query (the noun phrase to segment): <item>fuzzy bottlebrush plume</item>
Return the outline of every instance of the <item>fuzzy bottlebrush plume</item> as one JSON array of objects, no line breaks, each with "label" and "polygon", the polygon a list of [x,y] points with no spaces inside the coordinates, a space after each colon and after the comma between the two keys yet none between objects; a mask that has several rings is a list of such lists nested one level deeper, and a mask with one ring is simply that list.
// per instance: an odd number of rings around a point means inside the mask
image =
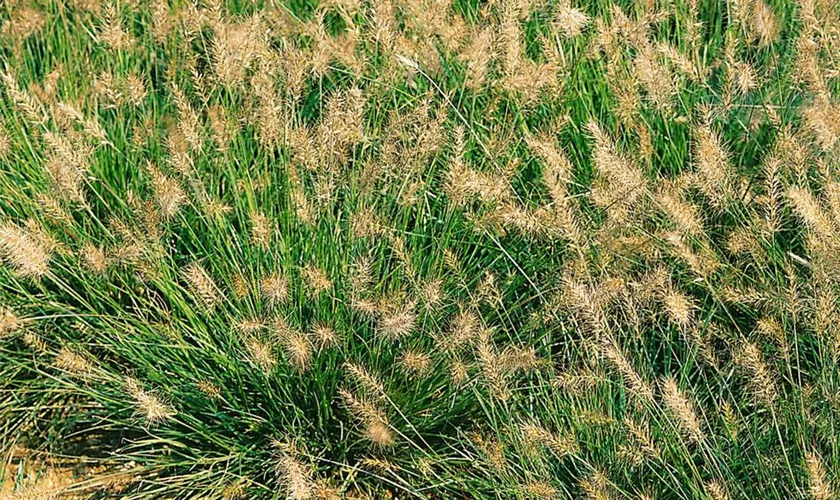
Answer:
[{"label": "fuzzy bottlebrush plume", "polygon": [[379,379],[362,365],[348,362],[345,362],[344,368],[360,389],[362,389],[368,396],[379,399],[386,397],[385,387]]},{"label": "fuzzy bottlebrush plume", "polygon": [[731,498],[724,486],[720,482],[716,481],[708,481],[705,485],[706,492],[712,500],[730,500]]},{"label": "fuzzy bottlebrush plume", "polygon": [[324,349],[340,345],[343,339],[342,334],[333,327],[328,324],[321,322],[317,322],[311,327],[310,336],[319,349]]},{"label": "fuzzy bottlebrush plume", "polygon": [[687,295],[675,289],[670,289],[665,294],[663,298],[663,305],[668,319],[677,325],[684,326],[688,326],[692,320],[692,312],[696,309],[696,305],[692,299]]},{"label": "fuzzy bottlebrush plume", "polygon": [[45,244],[41,235],[29,229],[25,229],[11,223],[0,223],[0,249],[2,249],[4,260],[22,276],[30,278],[40,278],[48,272],[48,265],[51,258],[51,252],[49,245]]},{"label": "fuzzy bottlebrush plume", "polygon": [[563,435],[553,432],[538,424],[530,423],[524,423],[519,426],[525,445],[532,447],[543,447],[550,450],[560,457],[579,452],[579,447],[577,442],[572,435]]},{"label": "fuzzy bottlebrush plume", "polygon": [[461,310],[450,319],[450,325],[448,331],[440,336],[440,345],[444,350],[453,351],[460,351],[464,346],[473,345],[478,338],[484,327],[480,319],[475,312],[468,310]]},{"label": "fuzzy bottlebrush plume", "polygon": [[272,372],[277,365],[277,360],[270,345],[255,336],[249,336],[244,343],[248,360],[267,374]]},{"label": "fuzzy bottlebrush plume", "polygon": [[629,417],[625,417],[623,422],[637,449],[645,457],[656,459],[661,458],[661,454],[652,437],[647,422],[637,423]]},{"label": "fuzzy bottlebrush plume", "polygon": [[458,57],[466,66],[466,86],[478,91],[485,83],[488,75],[490,63],[494,57],[493,38],[492,28],[486,27],[481,29],[476,29],[470,36],[470,38],[464,49]]},{"label": "fuzzy bottlebrush plume", "polygon": [[350,413],[363,424],[363,436],[377,447],[386,447],[394,444],[394,436],[385,413],[374,404],[358,397],[350,391],[340,387],[339,394]]},{"label": "fuzzy bottlebrush plume", "polygon": [[403,353],[399,360],[401,367],[409,373],[415,376],[423,376],[428,373],[432,366],[432,358],[427,353],[411,350],[410,350]]},{"label": "fuzzy bottlebrush plume", "polygon": [[532,481],[520,486],[520,490],[526,498],[547,500],[559,498],[560,492],[557,488],[546,482]]},{"label": "fuzzy bottlebrush plume", "polygon": [[597,471],[591,475],[581,480],[579,484],[584,496],[588,500],[612,500],[613,496],[610,492],[610,485],[606,476],[603,472]]},{"label": "fuzzy bottlebrush plume", "polygon": [[677,90],[673,75],[659,60],[658,54],[651,48],[646,47],[637,54],[634,60],[633,75],[644,90],[647,98],[659,111],[670,111],[672,98],[677,94]]},{"label": "fuzzy bottlebrush plume", "polygon": [[151,178],[152,186],[156,202],[161,214],[164,219],[169,219],[175,216],[187,200],[186,194],[179,183],[174,179],[167,177],[155,167],[152,163],[147,163],[147,170]]},{"label": "fuzzy bottlebrush plume", "polygon": [[383,339],[394,341],[407,337],[414,331],[417,322],[416,307],[416,303],[412,301],[391,307],[381,315],[378,324],[377,332]]},{"label": "fuzzy bottlebrush plume", "polygon": [[289,500],[309,500],[315,498],[315,489],[316,489],[312,468],[293,457],[288,453],[283,452],[280,457],[277,464],[277,470],[281,476],[281,480],[286,492],[286,498]]},{"label": "fuzzy bottlebrush plume", "polygon": [[835,234],[835,229],[830,218],[819,202],[808,189],[792,187],[786,191],[786,197],[797,215],[804,221],[807,227],[820,237],[832,242]]},{"label": "fuzzy bottlebrush plume", "polygon": [[311,365],[313,357],[313,350],[312,345],[308,337],[302,332],[296,328],[292,327],[283,317],[279,316],[274,319],[272,326],[273,337],[283,348],[287,360],[292,367],[299,372],[303,372],[309,369]]},{"label": "fuzzy bottlebrush plume", "polygon": [[748,376],[748,385],[751,390],[759,401],[771,407],[775,405],[778,394],[777,387],[774,378],[770,369],[766,364],[759,348],[755,343],[746,343],[736,358],[736,360],[746,369]]},{"label": "fuzzy bottlebrush plume", "polygon": [[314,265],[309,265],[300,269],[301,276],[304,280],[307,286],[307,289],[311,296],[316,296],[329,290],[334,286],[326,271],[321,268]]},{"label": "fuzzy bottlebrush plume", "polygon": [[54,359],[53,364],[58,369],[79,377],[85,378],[91,375],[94,369],[93,363],[85,356],[65,347],[61,349]]},{"label": "fuzzy bottlebrush plume", "polygon": [[701,125],[696,128],[694,132],[695,143],[693,151],[693,162],[695,166],[696,180],[697,187],[710,201],[717,208],[722,208],[735,198],[733,184],[733,173],[729,155],[719,134],[713,131],[709,125]]},{"label": "fuzzy bottlebrush plume", "polygon": [[588,122],[587,128],[594,140],[593,161],[598,175],[593,193],[594,200],[601,207],[610,207],[609,216],[619,219],[626,216],[626,211],[647,191],[647,182],[641,169],[627,156],[618,150],[612,138],[595,122]]},{"label": "fuzzy bottlebrush plume", "polygon": [[[46,122],[48,118],[43,105],[40,100],[31,93],[23,89],[18,86],[16,76],[7,70],[0,72],[0,79],[3,84],[5,92],[14,103],[20,113],[34,125],[40,125]],[[6,22],[5,26],[11,25]]]},{"label": "fuzzy bottlebrush plume", "polygon": [[85,201],[84,185],[89,173],[87,163],[92,152],[91,148],[76,141],[72,141],[58,134],[47,132],[44,140],[50,145],[50,153],[46,162],[45,167],[54,192],[59,198],[83,205]]},{"label": "fuzzy bottlebrush plume", "polygon": [[649,383],[639,374],[626,357],[616,342],[612,340],[604,339],[602,349],[602,355],[615,369],[624,379],[629,390],[645,401],[653,401],[653,391]]},{"label": "fuzzy bottlebrush plume", "polygon": [[178,115],[178,130],[190,148],[196,151],[201,150],[202,142],[202,128],[200,118],[180,88],[173,86],[172,92]]},{"label": "fuzzy bottlebrush plume", "polygon": [[443,302],[445,296],[445,292],[443,288],[443,281],[440,279],[429,279],[423,283],[418,293],[418,295],[423,305],[423,309],[427,312],[431,312]]},{"label": "fuzzy bottlebrush plume", "polygon": [[121,16],[116,4],[110,4],[105,8],[104,17],[104,21],[98,32],[97,40],[115,51],[123,50],[132,46],[135,42],[134,38],[123,29],[122,25]]},{"label": "fuzzy bottlebrush plume", "polygon": [[103,248],[92,243],[86,243],[81,250],[82,260],[86,268],[96,274],[101,275],[107,271],[109,264],[108,256]]},{"label": "fuzzy bottlebrush plume", "polygon": [[197,383],[196,386],[206,397],[212,400],[219,400],[222,396],[221,388],[217,385],[211,382],[206,380],[202,380]]},{"label": "fuzzy bottlebrush plume", "polygon": [[131,377],[127,377],[125,383],[128,394],[134,399],[134,403],[140,416],[144,418],[147,423],[153,425],[160,424],[172,418],[176,415],[175,409],[171,406],[167,400],[155,392],[148,391],[142,387],[139,381]]},{"label": "fuzzy bottlebrush plume", "polygon": [[704,436],[701,427],[700,422],[695,413],[693,405],[680,389],[675,379],[671,377],[663,379],[661,386],[661,390],[663,402],[676,420],[680,428],[692,441],[699,442],[703,440]]},{"label": "fuzzy bottlebrush plume", "polygon": [[551,201],[550,209],[553,221],[548,222],[550,226],[556,227],[559,233],[571,242],[579,246],[584,243],[584,234],[580,226],[580,216],[576,206],[573,202],[568,187],[571,183],[574,167],[563,150],[556,147],[548,137],[538,138],[526,138],[529,148],[537,154],[544,162],[542,178],[548,190]]},{"label": "fuzzy bottlebrush plume", "polygon": [[260,292],[262,296],[267,302],[270,307],[275,307],[284,304],[288,301],[290,293],[290,284],[288,279],[285,275],[278,273],[273,273],[262,278],[260,282]]},{"label": "fuzzy bottlebrush plume", "polygon": [[0,339],[11,335],[20,330],[26,322],[20,318],[11,309],[5,308],[0,315]]},{"label": "fuzzy bottlebrush plume", "polygon": [[242,84],[248,70],[254,61],[268,50],[264,37],[266,33],[259,15],[255,15],[240,23],[229,23],[219,20],[213,23],[214,35],[211,46],[214,76],[225,87],[232,88]]},{"label": "fuzzy bottlebrush plume", "polygon": [[476,433],[472,435],[472,441],[476,447],[482,454],[487,463],[496,471],[500,472],[506,470],[508,461],[505,455],[505,445],[500,441],[492,437],[486,437],[480,434]]},{"label": "fuzzy bottlebrush plume", "polygon": [[569,0],[562,0],[558,5],[555,15],[554,28],[566,38],[573,38],[580,35],[591,20],[590,16],[581,10],[571,6]]},{"label": "fuzzy bottlebrush plume", "polygon": [[221,304],[224,300],[220,290],[213,279],[201,265],[197,263],[191,263],[183,270],[183,276],[196,299],[210,310]]},{"label": "fuzzy bottlebrush plume", "polygon": [[816,452],[811,451],[806,453],[805,460],[808,477],[808,493],[813,500],[829,500],[836,498],[833,493],[832,486],[820,457]]},{"label": "fuzzy bottlebrush plume", "polygon": [[291,330],[281,335],[281,341],[288,361],[297,372],[303,372],[309,369],[312,363],[313,354],[311,342],[303,333],[296,330]]},{"label": "fuzzy bottlebrush plume", "polygon": [[272,238],[272,225],[267,216],[261,213],[254,213],[250,215],[251,229],[251,241],[257,246],[263,248],[268,248]]},{"label": "fuzzy bottlebrush plume", "polygon": [[384,232],[385,227],[373,209],[369,208],[362,208],[350,217],[350,228],[353,235],[357,238],[369,238],[377,236],[381,236]]},{"label": "fuzzy bottlebrush plume", "polygon": [[4,159],[8,156],[12,149],[13,143],[5,127],[0,123],[0,159]]},{"label": "fuzzy bottlebrush plume", "polygon": [[696,206],[683,200],[681,196],[673,190],[667,189],[654,195],[656,201],[663,213],[675,223],[678,230],[687,237],[703,237],[705,234],[702,221]]}]

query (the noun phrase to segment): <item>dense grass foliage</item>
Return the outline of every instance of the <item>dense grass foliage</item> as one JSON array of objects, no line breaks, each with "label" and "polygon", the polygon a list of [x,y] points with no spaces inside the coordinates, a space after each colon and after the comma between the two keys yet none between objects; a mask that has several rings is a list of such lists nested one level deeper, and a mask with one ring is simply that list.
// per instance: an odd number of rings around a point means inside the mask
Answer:
[{"label": "dense grass foliage", "polygon": [[840,8],[834,0],[643,1],[611,3],[598,0],[275,0],[269,2],[153,0],[8,0],[0,5],[0,466],[1,498],[322,499],[343,498],[832,499],[840,488],[840,329]]}]

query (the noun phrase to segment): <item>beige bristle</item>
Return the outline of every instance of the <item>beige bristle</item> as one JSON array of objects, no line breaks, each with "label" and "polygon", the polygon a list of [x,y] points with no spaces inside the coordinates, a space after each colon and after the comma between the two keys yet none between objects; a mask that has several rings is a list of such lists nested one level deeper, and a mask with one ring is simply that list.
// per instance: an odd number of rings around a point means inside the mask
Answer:
[{"label": "beige bristle", "polygon": [[309,292],[314,296],[326,292],[332,288],[333,284],[326,272],[321,268],[311,265],[301,269],[301,275],[305,281]]},{"label": "beige bristle", "polygon": [[289,292],[290,286],[288,278],[284,275],[277,273],[264,276],[260,282],[260,292],[262,296],[267,302],[269,306],[274,307],[284,304],[289,300]]},{"label": "beige bristle", "polygon": [[650,433],[649,426],[646,422],[638,423],[626,416],[623,421],[625,426],[632,437],[636,446],[643,456],[658,459],[662,456]]},{"label": "beige bristle", "polygon": [[290,500],[310,500],[314,498],[315,486],[311,468],[288,454],[283,453],[278,462],[277,468],[281,475],[282,484],[286,492],[286,498]]},{"label": "beige bristle", "polygon": [[196,150],[200,150],[202,145],[201,129],[202,129],[199,117],[183,93],[177,86],[173,86],[172,92],[178,114],[178,129],[184,139],[191,149]]},{"label": "beige bristle", "polygon": [[602,350],[603,357],[610,362],[624,379],[627,386],[631,391],[643,399],[649,401],[653,399],[653,391],[649,384],[642,377],[631,364],[627,359],[622,351],[614,341],[607,340],[604,343]]},{"label": "beige bristle", "polygon": [[808,477],[808,492],[811,498],[815,500],[830,500],[835,498],[832,486],[820,457],[815,451],[808,451],[805,456],[805,460]]},{"label": "beige bristle", "polygon": [[31,231],[9,223],[0,224],[0,248],[3,252],[4,259],[23,277],[40,278],[48,272],[48,266],[51,256],[49,249],[45,246],[38,236]]},{"label": "beige bristle", "polygon": [[365,430],[365,436],[373,443],[378,446],[383,447],[392,445],[394,442],[393,434],[389,426],[381,420],[375,419],[368,423]]},{"label": "beige bristle", "polygon": [[579,9],[572,7],[567,0],[559,3],[555,15],[554,27],[567,38],[573,38],[579,36],[583,31],[586,26],[590,23],[591,19],[589,15]]},{"label": "beige bristle", "polygon": [[312,327],[310,336],[319,348],[323,349],[337,346],[341,344],[342,340],[342,335],[333,327],[328,324],[321,322],[317,322]]},{"label": "beige bristle", "polygon": [[10,335],[22,329],[25,324],[25,321],[17,316],[14,311],[8,308],[5,308],[0,315],[0,339]]},{"label": "beige bristle", "polygon": [[422,376],[428,373],[432,365],[432,359],[428,354],[421,352],[409,350],[402,354],[399,361],[401,366],[408,372],[417,376]]},{"label": "beige bristle", "polygon": [[105,7],[105,23],[101,26],[97,37],[99,41],[114,50],[122,50],[127,48],[134,44],[134,38],[123,29],[120,14],[115,4],[110,4]]},{"label": "beige bristle", "polygon": [[579,448],[578,444],[572,436],[560,435],[549,430],[540,425],[531,423],[522,423],[520,428],[525,444],[532,447],[541,446],[551,450],[558,456],[562,457],[568,454],[573,454],[578,452]]},{"label": "beige bristle", "polygon": [[394,437],[386,416],[378,407],[368,401],[357,398],[353,393],[343,388],[339,388],[339,394],[347,407],[354,417],[361,421],[364,427],[363,432],[364,436],[376,446],[381,447],[386,447],[394,444]]},{"label": "beige bristle", "polygon": [[559,497],[560,491],[549,483],[545,482],[533,481],[519,487],[520,489],[527,498],[534,498],[547,500],[548,499],[554,499]]},{"label": "beige bristle", "polygon": [[835,229],[828,216],[810,191],[806,189],[792,187],[787,190],[786,195],[794,210],[807,226],[819,236],[830,240],[835,237]]},{"label": "beige bristle", "polygon": [[689,438],[696,442],[700,442],[704,439],[704,435],[702,431],[700,422],[696,415],[693,404],[684,394],[680,389],[675,379],[671,377],[667,377],[661,382],[662,397],[663,401],[668,409],[677,420],[680,428]]},{"label": "beige bristle", "polygon": [[221,291],[217,286],[212,278],[200,264],[196,263],[192,263],[187,266],[183,272],[184,279],[186,280],[190,290],[199,302],[206,306],[207,308],[212,309],[222,303],[223,299],[221,295]]},{"label": "beige bristle", "polygon": [[715,132],[707,125],[701,125],[694,131],[695,141],[693,160],[695,166],[697,185],[701,192],[705,195],[719,208],[724,206],[733,198],[731,185],[732,181],[732,175],[729,154],[725,148],[719,134]]},{"label": "beige bristle", "polygon": [[53,364],[56,368],[70,373],[77,376],[86,377],[92,374],[94,368],[93,364],[84,356],[65,347],[61,349],[54,359]]},{"label": "beige bristle", "polygon": [[251,227],[251,240],[257,247],[267,248],[271,242],[272,234],[271,224],[265,215],[261,213],[252,213],[250,217]]},{"label": "beige bristle", "polygon": [[81,253],[84,264],[88,269],[97,274],[104,274],[107,270],[109,263],[108,258],[104,250],[100,247],[92,243],[87,243],[82,249]]},{"label": "beige bristle", "polygon": [[457,387],[462,385],[468,380],[469,376],[469,369],[467,365],[463,361],[459,360],[453,360],[450,365],[450,376],[454,385]]},{"label": "beige bristle", "polygon": [[221,390],[219,386],[211,382],[206,380],[202,380],[197,383],[197,388],[209,398],[212,399],[221,399]]},{"label": "beige bristle", "polygon": [[671,321],[680,326],[687,326],[692,320],[692,312],[696,307],[693,300],[688,296],[675,289],[671,289],[663,296],[663,302],[666,314]]},{"label": "beige bristle", "polygon": [[156,202],[164,219],[169,219],[176,215],[180,209],[187,201],[186,195],[181,186],[177,181],[164,175],[153,164],[148,163],[146,167],[152,181],[152,188],[154,192]]},{"label": "beige bristle", "polygon": [[409,302],[393,308],[383,313],[379,320],[377,330],[378,334],[387,340],[395,341],[409,336],[415,329],[417,320],[414,302]]},{"label": "beige bristle", "polygon": [[720,482],[712,480],[705,483],[705,489],[708,494],[711,498],[711,500],[730,500],[730,496],[724,486]]},{"label": "beige bristle", "polygon": [[[18,86],[16,76],[7,70],[0,72],[0,79],[3,82],[5,90],[20,112],[25,118],[34,124],[41,124],[47,122],[47,115],[42,104],[34,95]],[[6,23],[3,27],[12,25],[12,23]]]},{"label": "beige bristle", "polygon": [[246,490],[246,481],[239,479],[230,482],[223,487],[220,493],[223,500],[240,500],[245,498]]},{"label": "beige bristle", "polygon": [[467,65],[466,71],[467,75],[466,81],[466,85],[473,89],[479,89],[483,86],[487,79],[488,73],[488,67],[494,56],[493,39],[493,34],[490,28],[488,27],[481,29],[477,29],[470,35],[470,39],[463,52],[457,57]]},{"label": "beige bristle", "polygon": [[313,356],[312,350],[312,346],[308,338],[302,333],[296,330],[281,334],[281,339],[287,359],[294,369],[300,372],[304,372],[310,368]]},{"label": "beige bristle", "polygon": [[370,395],[377,398],[383,397],[385,394],[385,388],[382,382],[374,375],[362,365],[348,362],[345,362],[344,367],[348,373],[356,382],[362,388]]},{"label": "beige bristle", "polygon": [[669,110],[671,106],[671,100],[677,94],[677,90],[672,73],[668,69],[667,67],[660,63],[656,53],[650,48],[646,48],[638,53],[634,60],[633,75],[645,91],[648,100],[652,102],[656,108],[662,111]]},{"label": "beige bristle", "polygon": [[505,448],[502,442],[496,439],[485,437],[477,433],[472,435],[472,440],[475,445],[482,453],[485,459],[490,466],[497,471],[504,471],[507,467],[507,459],[505,456]]},{"label": "beige bristle", "polygon": [[166,400],[156,393],[145,390],[137,380],[127,376],[126,381],[126,386],[128,394],[133,398],[139,414],[143,417],[148,424],[160,424],[174,417],[177,413]]},{"label": "beige bristle", "polygon": [[428,312],[432,312],[437,307],[441,304],[445,296],[445,293],[443,289],[443,281],[440,279],[431,279],[424,282],[418,294],[423,304],[423,308]]},{"label": "beige bristle", "polygon": [[778,394],[776,385],[773,375],[769,368],[765,363],[763,357],[759,348],[754,343],[746,343],[736,358],[739,362],[749,373],[749,386],[758,399],[762,402],[770,406],[774,405]]},{"label": "beige bristle", "polygon": [[248,357],[254,364],[266,373],[270,373],[277,364],[277,360],[270,346],[266,343],[255,337],[252,337],[246,340],[245,345]]},{"label": "beige bristle", "polygon": [[597,471],[590,476],[582,479],[579,484],[587,500],[611,500],[613,497],[610,491],[610,486],[606,476],[601,472]]}]

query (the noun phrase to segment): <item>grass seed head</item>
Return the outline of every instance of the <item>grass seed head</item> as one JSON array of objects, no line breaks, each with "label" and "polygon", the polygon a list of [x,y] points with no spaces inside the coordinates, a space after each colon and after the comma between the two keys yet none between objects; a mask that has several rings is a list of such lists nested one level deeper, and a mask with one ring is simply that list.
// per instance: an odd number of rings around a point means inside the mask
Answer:
[{"label": "grass seed head", "polygon": [[808,492],[811,498],[815,500],[829,500],[835,497],[833,492],[831,483],[829,479],[820,457],[816,452],[810,451],[806,453],[805,460],[806,468],[808,476]]},{"label": "grass seed head", "polygon": [[86,357],[64,346],[59,352],[54,359],[53,364],[58,369],[83,378],[90,376],[94,370],[94,366]]},{"label": "grass seed head", "polygon": [[25,321],[20,318],[10,308],[4,308],[0,314],[0,339],[11,335],[19,331],[24,327]]},{"label": "grass seed head", "polygon": [[284,275],[278,273],[274,273],[263,277],[260,283],[260,291],[262,296],[267,302],[270,307],[276,307],[286,303],[289,299],[289,292],[290,286],[288,278]]},{"label": "grass seed head", "polygon": [[197,263],[191,263],[183,270],[183,275],[188,285],[190,290],[199,302],[209,309],[212,309],[221,304],[223,300],[220,290],[213,279],[201,265]]},{"label": "grass seed head", "polygon": [[162,424],[176,415],[175,409],[170,405],[168,401],[158,394],[154,392],[147,391],[142,386],[135,378],[127,377],[125,382],[128,394],[134,399],[134,403],[140,416],[150,425]]},{"label": "grass seed head", "polygon": [[48,265],[51,258],[51,253],[40,237],[29,229],[25,229],[10,223],[2,223],[0,227],[0,248],[6,261],[22,276],[32,278],[40,278],[48,272]]},{"label": "grass seed head", "polygon": [[700,422],[695,413],[693,405],[680,389],[675,379],[671,377],[663,379],[661,384],[662,398],[665,405],[671,413],[676,419],[681,430],[692,440],[696,442],[700,442],[704,439],[704,435],[702,431]]}]

